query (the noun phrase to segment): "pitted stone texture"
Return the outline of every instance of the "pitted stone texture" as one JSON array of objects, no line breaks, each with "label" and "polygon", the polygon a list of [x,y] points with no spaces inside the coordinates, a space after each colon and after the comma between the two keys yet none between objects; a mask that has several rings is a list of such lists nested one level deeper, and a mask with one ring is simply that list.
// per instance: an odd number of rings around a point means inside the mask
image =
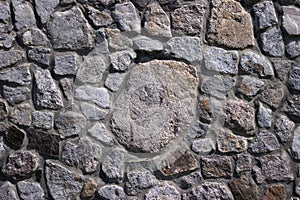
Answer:
[{"label": "pitted stone texture", "polygon": [[213,47],[214,48],[207,49],[204,53],[204,59],[205,67],[209,70],[210,70],[226,74],[237,74],[238,68],[238,62],[239,58],[238,53],[237,51],[227,51],[221,48]]},{"label": "pitted stone texture", "polygon": [[21,180],[30,177],[30,175],[36,171],[39,165],[39,158],[38,156],[35,152],[29,151],[20,150],[13,153],[8,156],[7,162],[3,167],[2,171],[5,176],[10,178],[14,180]]},{"label": "pitted stone texture", "polygon": [[26,181],[21,181],[17,183],[17,185],[20,196],[22,200],[42,200],[46,199],[44,192],[41,186],[38,182],[36,182],[25,180]]},{"label": "pitted stone texture", "polygon": [[151,173],[150,171],[143,169],[134,169],[136,170],[128,171],[127,174],[127,180],[125,184],[125,190],[128,195],[136,195],[140,193],[142,191],[148,188],[151,188],[156,183],[156,179],[155,178]]},{"label": "pitted stone texture", "polygon": [[113,137],[109,131],[108,130],[103,123],[101,123],[97,122],[94,126],[87,131],[87,134],[91,137],[98,141],[103,143],[107,145],[112,145],[113,143]]},{"label": "pitted stone texture", "polygon": [[59,2],[59,0],[35,0],[35,3],[36,11],[40,18],[43,24],[49,21],[51,15],[54,11],[57,6],[58,6]]},{"label": "pitted stone texture", "polygon": [[284,106],[284,111],[289,115],[297,117],[300,117],[300,100],[299,95],[295,94],[289,94],[289,96],[288,96],[286,104]]},{"label": "pitted stone texture", "polygon": [[277,108],[280,106],[285,94],[284,90],[281,84],[274,82],[276,83],[272,83],[266,87],[262,93],[261,92],[260,100],[272,108],[278,109]]},{"label": "pitted stone texture", "polygon": [[227,200],[233,200],[234,198],[230,190],[225,183],[221,182],[206,181],[197,186],[190,191],[186,193],[183,194],[182,198],[183,200],[200,199],[204,199]]},{"label": "pitted stone texture", "polygon": [[205,139],[200,139],[193,141],[191,148],[193,151],[194,152],[198,154],[207,154],[214,151],[216,149],[215,145],[211,139],[209,138],[203,138]]},{"label": "pitted stone texture", "polygon": [[278,21],[275,10],[274,5],[272,1],[263,1],[265,2],[258,3],[253,6],[254,16],[257,29],[263,29],[271,27],[272,25],[276,25],[278,22]]},{"label": "pitted stone texture", "polygon": [[234,171],[231,157],[227,156],[212,155],[214,156],[210,156],[202,157],[201,160],[202,174],[207,178],[228,178],[233,176],[233,171]]},{"label": "pitted stone texture", "polygon": [[162,51],[163,49],[163,44],[158,40],[154,40],[150,38],[143,36],[138,36],[134,38],[133,39],[133,47],[136,51],[137,50],[148,52],[157,51]]},{"label": "pitted stone texture", "polygon": [[132,151],[145,152],[157,152],[166,145],[180,133],[184,124],[189,124],[195,114],[193,108],[196,102],[196,93],[198,81],[196,70],[193,66],[187,65],[181,62],[171,61],[162,61],[154,60],[150,62],[139,64],[129,72],[129,77],[124,88],[118,96],[114,106],[115,110],[112,117],[111,122],[112,131],[119,142]]},{"label": "pitted stone texture", "polygon": [[257,117],[258,126],[262,128],[271,128],[272,122],[272,110],[265,106],[261,103],[259,103],[257,115],[256,117]]},{"label": "pitted stone texture", "polygon": [[43,111],[35,111],[33,112],[32,113],[32,125],[35,127],[45,129],[51,129],[53,128],[54,118],[54,114],[53,112]]},{"label": "pitted stone texture", "polygon": [[79,8],[75,7],[69,10],[61,12],[55,12],[52,17],[47,24],[48,31],[52,40],[53,48],[56,49],[66,49],[77,50],[85,48],[89,48],[93,46],[93,42],[91,32],[87,22]]},{"label": "pitted stone texture", "polygon": [[161,183],[148,191],[145,195],[144,198],[146,200],[157,200],[161,199],[168,200],[180,200],[181,198],[180,194],[176,188],[176,187],[172,185],[167,182],[161,182]]},{"label": "pitted stone texture", "polygon": [[61,89],[63,96],[65,99],[65,100],[69,101],[73,100],[73,92],[74,80],[70,78],[63,78],[59,80],[59,86]]},{"label": "pitted stone texture", "polygon": [[75,91],[74,98],[78,100],[85,101],[93,102],[94,103],[100,107],[103,108],[110,108],[110,96],[106,88],[100,88],[87,85],[82,85],[75,89]]},{"label": "pitted stone texture", "polygon": [[100,10],[94,8],[91,6],[87,6],[88,13],[88,17],[92,22],[94,26],[99,27],[104,27],[109,26],[114,22],[110,12],[109,10],[98,11]]},{"label": "pitted stone texture", "polygon": [[11,125],[8,129],[5,134],[5,141],[12,145],[16,148],[20,148],[22,145],[23,144],[26,133],[21,129],[14,125]]},{"label": "pitted stone texture", "polygon": [[31,82],[31,77],[30,68],[32,65],[33,64],[25,63],[23,64],[21,64],[15,67],[4,69],[0,71],[0,80],[3,81],[10,83],[14,83],[20,85],[29,85]]},{"label": "pitted stone texture", "polygon": [[289,42],[286,46],[286,50],[288,54],[291,58],[295,58],[299,56],[300,56],[300,40],[297,40]]},{"label": "pitted stone texture", "polygon": [[237,178],[229,182],[229,186],[230,186],[232,192],[235,199],[244,200],[258,200],[259,198],[259,189],[257,185],[255,183],[252,178],[247,178],[249,177],[242,176],[242,177],[237,179]]},{"label": "pitted stone texture", "polygon": [[118,200],[125,200],[125,194],[123,188],[117,185],[107,185],[98,189],[98,193],[101,199],[105,199]]},{"label": "pitted stone texture", "polygon": [[0,50],[0,69],[7,67],[8,67],[17,63],[25,58],[25,52],[21,50],[12,50],[14,49],[7,51]]},{"label": "pitted stone texture", "polygon": [[23,103],[13,107],[10,111],[9,120],[15,124],[23,126],[30,126],[32,121],[31,114],[33,110],[32,106],[28,103]]},{"label": "pitted stone texture", "polygon": [[30,28],[28,29],[22,33],[21,38],[22,43],[26,46],[30,46],[29,47],[33,46],[37,46],[50,47],[50,42],[44,32],[37,28]]},{"label": "pitted stone texture", "polygon": [[190,127],[188,133],[188,137],[192,138],[193,139],[197,138],[201,138],[205,136],[207,133],[210,127],[209,125],[201,122],[202,121],[196,120],[198,121],[194,122],[193,126]]},{"label": "pitted stone texture", "polygon": [[[215,122],[216,120],[224,115],[223,110],[223,106],[221,102],[221,101],[211,97],[200,97],[199,100],[200,120],[206,123],[208,123]],[[206,127],[208,126],[203,125],[205,126],[200,126],[202,127]],[[210,127],[206,128],[205,129],[207,133],[207,129]]]},{"label": "pitted stone texture", "polygon": [[151,35],[155,36],[172,37],[171,30],[170,20],[168,16],[160,6],[158,2],[150,2],[152,3],[148,4],[144,15],[145,21],[144,27],[147,32]]},{"label": "pitted stone texture", "polygon": [[3,88],[3,98],[11,105],[13,105],[21,103],[30,99],[31,97],[31,92],[29,88],[27,87],[12,87],[4,85]]},{"label": "pitted stone texture", "polygon": [[214,75],[210,76],[202,76],[202,78],[201,91],[207,94],[217,98],[220,99],[226,99],[226,98],[232,89],[234,85],[235,81],[232,77],[224,75]]},{"label": "pitted stone texture", "polygon": [[77,71],[79,63],[78,62],[78,58],[77,54],[73,53],[65,53],[67,52],[56,55],[54,58],[54,73],[58,75],[75,75]]},{"label": "pitted stone texture", "polygon": [[293,66],[290,71],[289,74],[288,83],[287,81],[287,86],[291,89],[297,90],[300,91],[300,67]]},{"label": "pitted stone texture", "polygon": [[108,112],[107,111],[100,108],[96,105],[91,103],[83,102],[80,105],[82,113],[88,120],[95,121],[101,120],[105,119],[105,118],[108,114]]},{"label": "pitted stone texture", "polygon": [[[92,178],[86,178],[84,183],[83,188],[81,192],[81,197],[85,198],[86,197],[92,197],[95,193],[97,189],[97,187],[98,181]],[[100,180],[99,182],[101,183]]]},{"label": "pitted stone texture", "polygon": [[285,188],[283,184],[275,184],[271,185],[267,187],[263,196],[262,200],[279,199],[286,199],[286,193]]},{"label": "pitted stone texture", "polygon": [[9,113],[9,109],[8,111],[9,108],[6,101],[2,99],[0,99],[0,121],[2,121],[6,119]]},{"label": "pitted stone texture", "polygon": [[51,57],[51,50],[50,48],[38,47],[30,47],[28,51],[28,58],[33,61],[39,63],[39,64],[49,66]]},{"label": "pitted stone texture", "polygon": [[251,171],[253,166],[252,156],[250,154],[242,153],[243,154],[238,154],[236,158],[237,159],[236,162],[236,172],[239,174],[246,173]]},{"label": "pitted stone texture", "polygon": [[300,127],[297,127],[294,131],[294,135],[291,146],[291,149],[293,157],[297,160],[300,160]]},{"label": "pitted stone texture", "polygon": [[109,55],[110,59],[110,62],[112,66],[112,69],[116,71],[124,71],[128,70],[129,66],[136,57],[136,53],[134,51],[130,50],[123,50],[125,51],[120,51],[113,53]]},{"label": "pitted stone texture", "polygon": [[268,131],[264,130],[262,130],[258,135],[256,139],[249,145],[249,148],[250,152],[258,154],[267,153],[269,153],[280,149],[280,145],[275,135]]},{"label": "pitted stone texture", "polygon": [[11,183],[7,181],[2,184],[0,184],[0,199],[3,200],[20,200],[18,195],[16,187]]},{"label": "pitted stone texture", "polygon": [[213,0],[212,3],[211,16],[209,20],[209,24],[210,24],[207,35],[208,40],[210,43],[214,43],[231,48],[239,49],[254,45],[254,41],[253,28],[250,14],[246,12],[240,4],[240,3],[233,0]]},{"label": "pitted stone texture", "polygon": [[57,161],[53,160],[46,160],[45,172],[46,182],[48,188],[51,195],[54,200],[59,200],[63,199],[68,200],[72,200],[78,198],[83,187],[84,180],[83,179],[82,175],[76,171],[72,171],[67,168]]},{"label": "pitted stone texture", "polygon": [[251,98],[257,94],[262,88],[264,86],[264,82],[257,78],[250,76],[244,75],[239,77],[242,77],[239,85],[238,90],[241,94],[246,95],[246,96]]},{"label": "pitted stone texture", "polygon": [[293,128],[294,130],[295,124],[295,123],[289,119],[289,118],[284,115],[282,115],[275,120],[274,128],[274,132],[277,136],[281,142],[285,143],[289,141],[291,139]]},{"label": "pitted stone texture", "polygon": [[13,0],[12,3],[13,10],[15,22],[15,26],[17,30],[21,30],[21,29],[30,27],[31,26],[35,26],[36,24],[36,22],[33,9],[29,2],[18,0]]},{"label": "pitted stone texture", "polygon": [[172,29],[177,32],[183,34],[193,35],[196,34],[201,34],[204,30],[204,25],[206,14],[206,5],[198,4],[192,4],[190,5],[184,5],[179,8],[174,10],[171,14],[172,24]]},{"label": "pitted stone texture", "polygon": [[165,48],[166,53],[176,58],[183,59],[184,59],[190,62],[198,62],[202,60],[203,59],[201,42],[200,38],[196,37],[172,37],[165,45],[166,50]]},{"label": "pitted stone texture", "polygon": [[36,107],[40,108],[53,109],[55,110],[63,107],[63,101],[60,93],[57,86],[51,76],[51,72],[47,69],[43,69],[37,68],[36,67],[34,75],[35,79],[35,83],[33,91],[33,99]]},{"label": "pitted stone texture", "polygon": [[4,142],[3,136],[0,136],[0,158],[2,159],[3,156],[6,152],[7,147]]},{"label": "pitted stone texture", "polygon": [[247,140],[244,138],[243,137],[234,135],[230,130],[221,129],[217,131],[217,146],[219,151],[223,153],[239,153],[247,150],[248,144],[247,145]]},{"label": "pitted stone texture", "polygon": [[123,81],[125,77],[126,73],[110,73],[107,78],[105,82],[105,86],[109,89],[113,91],[116,91],[120,89],[118,88],[120,88]]},{"label": "pitted stone texture", "polygon": [[120,4],[116,4],[113,11],[113,17],[118,27],[121,31],[132,31],[138,33],[142,32],[141,31],[141,20],[139,14],[137,10],[131,2],[127,2],[127,3]]},{"label": "pitted stone texture", "polygon": [[131,39],[127,37],[123,34],[117,29],[106,29],[106,33],[108,38],[109,46],[117,50],[119,50],[130,49],[133,45],[133,43]]},{"label": "pitted stone texture", "polygon": [[292,62],[288,60],[284,59],[280,59],[282,58],[278,59],[272,59],[272,63],[275,70],[276,74],[280,81],[284,81],[287,80],[287,76],[290,68],[292,66]]},{"label": "pitted stone texture", "polygon": [[12,29],[13,28],[11,22],[11,14],[9,2],[3,1],[0,4],[0,21],[0,35],[10,32]]},{"label": "pitted stone texture", "polygon": [[124,177],[124,168],[125,154],[123,151],[119,150],[114,150],[110,152],[103,161],[102,164],[102,170],[104,174],[107,178],[117,182],[122,181]]},{"label": "pitted stone texture", "polygon": [[198,185],[203,179],[203,178],[200,171],[195,171],[197,172],[193,172],[187,175],[180,177],[179,178],[174,180],[174,181],[180,188],[186,190],[184,189],[188,189],[194,186],[194,185]]},{"label": "pitted stone texture", "polygon": [[267,55],[274,57],[280,57],[284,56],[285,51],[284,40],[283,42],[282,31],[277,27],[273,27],[260,34],[261,48]]},{"label": "pitted stone texture", "polygon": [[241,58],[240,65],[240,67],[244,72],[256,75],[260,77],[264,77],[273,76],[274,74],[272,65],[269,60],[265,57],[256,53],[249,51],[245,51],[247,52],[244,52]]},{"label": "pitted stone texture", "polygon": [[300,35],[300,9],[294,6],[284,6],[283,9],[283,27],[286,32],[290,35]]}]

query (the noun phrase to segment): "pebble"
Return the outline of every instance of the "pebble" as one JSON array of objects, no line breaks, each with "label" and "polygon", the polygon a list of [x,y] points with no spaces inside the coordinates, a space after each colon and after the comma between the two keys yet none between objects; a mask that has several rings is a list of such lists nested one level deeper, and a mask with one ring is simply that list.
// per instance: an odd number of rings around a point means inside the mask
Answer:
[{"label": "pebble", "polygon": [[291,139],[293,130],[296,124],[287,117],[288,116],[282,115],[276,119],[274,125],[274,132],[277,136],[281,142],[285,143],[289,141]]},{"label": "pebble", "polygon": [[124,176],[124,170],[125,154],[123,151],[119,150],[114,150],[110,152],[102,162],[102,170],[106,178],[110,179],[116,182],[120,182],[123,180]]},{"label": "pebble", "polygon": [[257,78],[250,76],[246,75],[242,75],[241,78],[238,89],[238,93],[239,92],[242,94],[247,96],[248,97],[252,98],[261,90],[264,85],[264,82]]},{"label": "pebble", "polygon": [[246,151],[248,147],[248,144],[246,139],[240,136],[237,136],[233,134],[230,130],[221,129],[217,131],[217,146],[219,151],[223,153],[238,153]]},{"label": "pebble", "polygon": [[273,82],[266,86],[264,90],[261,94],[260,99],[261,101],[271,107],[276,109],[280,106],[285,94],[284,90],[281,84],[279,83]]},{"label": "pebble", "polygon": [[134,51],[130,50],[122,50],[124,51],[120,51],[110,54],[109,56],[111,65],[113,70],[122,72],[128,70],[129,66],[133,61],[136,57],[136,53]]}]

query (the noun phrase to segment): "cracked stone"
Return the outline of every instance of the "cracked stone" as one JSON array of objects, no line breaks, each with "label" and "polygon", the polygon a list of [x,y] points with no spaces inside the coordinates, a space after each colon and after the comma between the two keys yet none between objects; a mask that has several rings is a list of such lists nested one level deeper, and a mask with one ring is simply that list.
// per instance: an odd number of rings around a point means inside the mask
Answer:
[{"label": "cracked stone", "polygon": [[11,87],[4,85],[3,86],[3,96],[6,101],[11,105],[13,105],[21,103],[30,99],[31,97],[31,92],[29,88],[27,87]]},{"label": "cracked stone", "polygon": [[265,106],[261,103],[259,103],[259,106],[258,110],[256,118],[257,117],[258,126],[262,128],[271,128],[272,122],[272,110]]},{"label": "cracked stone", "polygon": [[254,96],[261,90],[264,85],[264,82],[259,79],[256,78],[251,76],[243,75],[239,77],[241,78],[241,80],[239,85],[238,90],[240,93],[249,97],[253,97]]},{"label": "cracked stone", "polygon": [[130,50],[123,50],[125,51],[120,51],[113,53],[109,55],[111,66],[112,64],[112,69],[116,71],[124,71],[128,70],[129,66],[136,57],[136,53],[134,51]]},{"label": "cracked stone", "polygon": [[35,61],[40,64],[49,66],[51,57],[51,50],[50,48],[38,47],[31,47],[28,51],[28,56],[31,60]]},{"label": "cracked stone", "polygon": [[299,56],[300,56],[300,40],[297,40],[289,42],[286,46],[286,50],[289,56],[293,58],[295,58]]},{"label": "cracked stone", "polygon": [[1,184],[0,185],[0,199],[3,200],[9,199],[10,200],[20,200],[15,185],[14,185],[8,181],[6,181]]},{"label": "cracked stone", "polygon": [[0,80],[3,81],[10,83],[14,83],[20,85],[29,85],[31,82],[31,77],[30,68],[32,65],[33,64],[25,63],[23,64],[21,64],[15,67],[4,69],[0,71]]},{"label": "cracked stone", "polygon": [[233,172],[234,170],[231,157],[227,156],[224,156],[215,155],[211,156],[201,157],[202,174],[207,178],[228,178],[233,176]]},{"label": "cracked stone", "polygon": [[94,126],[87,131],[87,134],[96,140],[103,143],[107,145],[112,145],[113,143],[113,138],[109,131],[108,130],[103,123],[101,123],[97,122]]},{"label": "cracked stone", "polygon": [[88,17],[92,22],[94,26],[99,27],[106,27],[112,25],[114,21],[109,10],[107,10],[99,11],[99,10],[92,7],[93,6],[89,6],[87,7],[88,13]]},{"label": "cracked stone", "polygon": [[292,155],[296,160],[300,160],[300,127],[298,127],[294,130],[294,134],[291,146]]},{"label": "cracked stone", "polygon": [[107,78],[105,82],[105,86],[109,89],[113,91],[116,91],[120,89],[118,88],[120,88],[123,81],[126,75],[125,73],[110,73]]},{"label": "cracked stone", "polygon": [[125,183],[125,190],[128,195],[136,195],[140,193],[143,190],[150,188],[155,185],[156,181],[155,177],[152,175],[150,171],[143,169],[134,169],[136,170],[128,171],[127,174],[127,180]]},{"label": "cracked stone", "polygon": [[174,200],[179,200],[181,199],[181,195],[180,194],[176,188],[176,187],[172,185],[165,181],[158,184],[158,185],[152,188],[144,195],[144,199],[147,200],[157,199]]},{"label": "cracked stone", "polygon": [[300,100],[299,95],[295,94],[290,94],[289,96],[288,94],[287,101],[284,106],[284,111],[289,115],[297,117],[300,117]]},{"label": "cracked stone", "polygon": [[234,135],[230,130],[220,129],[217,133],[217,146],[219,151],[223,153],[239,153],[247,150],[248,146],[247,141],[244,137]]},{"label": "cracked stone", "polygon": [[50,47],[50,42],[47,37],[43,31],[37,28],[30,28],[28,29],[22,33],[21,38],[23,44],[28,47],[36,46],[45,47]]},{"label": "cracked stone", "polygon": [[45,195],[45,194],[40,184],[37,182],[26,180],[25,181],[21,181],[17,183],[17,187],[18,187],[19,194],[22,200],[33,200],[31,199],[39,200],[43,200],[46,198]]},{"label": "cracked stone", "polygon": [[83,102],[80,104],[81,110],[83,114],[88,120],[95,121],[101,120],[105,119],[105,118],[108,114],[108,112],[107,111],[102,109],[98,107],[94,104]]},{"label": "cracked stone", "polygon": [[125,200],[125,194],[123,188],[117,185],[107,185],[102,187],[101,186],[98,190],[98,193],[101,199],[108,199],[121,200]]},{"label": "cracked stone", "polygon": [[26,56],[25,57],[25,52],[22,50],[12,50],[6,51],[0,50],[0,69],[8,67],[17,63],[23,60]]},{"label": "cracked stone", "polygon": [[275,135],[272,133],[268,131],[264,130],[262,130],[258,135],[252,142],[249,146],[249,150],[253,153],[261,154],[264,153],[269,153],[280,149],[280,145]]},{"label": "cracked stone", "polygon": [[68,52],[70,53],[64,52],[63,54],[59,54],[54,57],[54,73],[58,75],[76,75],[76,73],[78,69],[78,64],[79,66],[78,59],[79,59],[76,53],[74,53]]},{"label": "cracked stone", "polygon": [[261,34],[260,33],[261,46],[263,51],[267,54],[272,57],[280,57],[284,56],[285,50],[285,48],[282,36],[282,32],[279,27],[274,27],[272,28],[267,30]]},{"label": "cracked stone", "polygon": [[267,187],[263,196],[262,200],[279,199],[284,199],[286,198],[286,194],[284,185],[280,184],[278,184],[274,185],[276,184],[269,186]]},{"label": "cracked stone", "polygon": [[44,24],[45,23],[50,19],[51,15],[54,11],[57,6],[58,6],[59,2],[59,0],[35,0],[35,5],[36,11],[40,18],[42,23]]},{"label": "cracked stone", "polygon": [[284,143],[288,142],[291,138],[292,136],[292,132],[295,126],[295,123],[289,119],[289,118],[284,115],[282,115],[275,120],[274,128],[274,132],[280,140],[280,141]]},{"label": "cracked stone", "polygon": [[6,141],[10,144],[11,144],[15,147],[20,148],[22,146],[26,133],[21,129],[14,125],[11,125],[8,129],[6,133],[5,134],[5,141]]},{"label": "cracked stone", "polygon": [[36,22],[34,12],[32,7],[29,2],[17,0],[12,0],[12,4],[15,22],[15,26],[17,30],[19,30],[33,26],[36,26]]},{"label": "cracked stone", "polygon": [[253,163],[252,158],[250,154],[242,153],[243,154],[239,154],[237,155],[236,166],[236,171],[238,174],[247,173],[245,172],[250,172],[252,169]]},{"label": "cracked stone", "polygon": [[283,27],[286,32],[290,35],[300,35],[300,9],[296,7],[291,5],[292,6],[283,6]]},{"label": "cracked stone", "polygon": [[265,29],[278,24],[278,20],[276,14],[276,13],[273,2],[271,1],[264,1],[266,2],[261,2],[254,5],[253,7],[255,24],[257,25],[257,29],[262,30],[260,29]]},{"label": "cracked stone", "polygon": [[2,121],[6,119],[9,113],[9,109],[8,111],[9,108],[7,102],[2,99],[0,99],[0,121]]},{"label": "cracked stone", "polygon": [[229,184],[230,187],[234,197],[236,198],[234,199],[245,200],[258,200],[259,198],[259,194],[260,194],[258,186],[255,183],[252,178],[251,178],[243,176],[242,177],[237,179],[237,178],[230,181]]},{"label": "cracked stone", "polygon": [[198,154],[207,154],[214,151],[216,148],[215,149],[215,144],[213,142],[210,138],[202,138],[204,139],[200,139],[193,141],[193,142],[191,147],[193,151],[194,152]]},{"label": "cracked stone", "polygon": [[299,90],[300,92],[300,67],[293,66],[290,71],[289,74],[288,83],[287,81],[287,85],[290,89]]},{"label": "cracked stone", "polygon": [[163,49],[163,44],[158,40],[154,40],[150,38],[143,36],[138,36],[134,38],[133,39],[133,47],[136,51],[137,50],[148,52],[157,51],[162,51]]},{"label": "cracked stone", "polygon": [[54,114],[53,112],[43,111],[35,111],[33,112],[32,113],[32,125],[35,127],[45,129],[51,129],[53,128],[54,118]]},{"label": "cracked stone", "polygon": [[271,84],[267,86],[261,94],[260,100],[264,103],[273,108],[277,109],[280,105],[284,97],[285,92],[284,91],[283,87],[278,83],[271,83]]},{"label": "cracked stone", "polygon": [[32,119],[31,118],[31,114],[33,110],[31,105],[28,103],[23,103],[13,107],[10,111],[9,120],[15,124],[25,126],[30,126],[31,124]]},{"label": "cracked stone", "polygon": [[124,169],[125,153],[122,151],[118,150],[114,150],[110,152],[102,162],[102,170],[104,174],[106,177],[115,181],[118,182],[122,181],[124,177]]}]

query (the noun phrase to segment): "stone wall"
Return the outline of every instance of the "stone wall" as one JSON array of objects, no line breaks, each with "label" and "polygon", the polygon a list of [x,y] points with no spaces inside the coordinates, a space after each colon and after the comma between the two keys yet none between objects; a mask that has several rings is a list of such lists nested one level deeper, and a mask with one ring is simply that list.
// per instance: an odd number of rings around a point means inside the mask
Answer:
[{"label": "stone wall", "polygon": [[207,199],[242,200],[299,199],[300,195],[300,95],[300,0],[259,1],[255,0],[96,0],[1,0],[0,8],[0,199],[7,200],[21,199],[28,200],[53,199],[57,200],[92,199],[144,199],[148,200]]}]

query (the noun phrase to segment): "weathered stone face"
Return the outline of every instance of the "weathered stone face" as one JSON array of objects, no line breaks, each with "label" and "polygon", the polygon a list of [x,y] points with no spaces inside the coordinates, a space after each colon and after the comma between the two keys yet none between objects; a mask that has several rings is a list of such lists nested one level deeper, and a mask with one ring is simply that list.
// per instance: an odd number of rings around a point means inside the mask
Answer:
[{"label": "weathered stone face", "polygon": [[162,61],[154,60],[147,63],[143,63],[138,65],[130,71],[126,86],[117,98],[114,107],[115,111],[112,116],[111,123],[112,130],[118,141],[131,151],[146,152],[157,152],[177,136],[182,133],[183,125],[188,124],[193,119],[195,114],[193,109],[196,103],[196,91],[198,80],[195,68],[180,62],[170,61]]}]

